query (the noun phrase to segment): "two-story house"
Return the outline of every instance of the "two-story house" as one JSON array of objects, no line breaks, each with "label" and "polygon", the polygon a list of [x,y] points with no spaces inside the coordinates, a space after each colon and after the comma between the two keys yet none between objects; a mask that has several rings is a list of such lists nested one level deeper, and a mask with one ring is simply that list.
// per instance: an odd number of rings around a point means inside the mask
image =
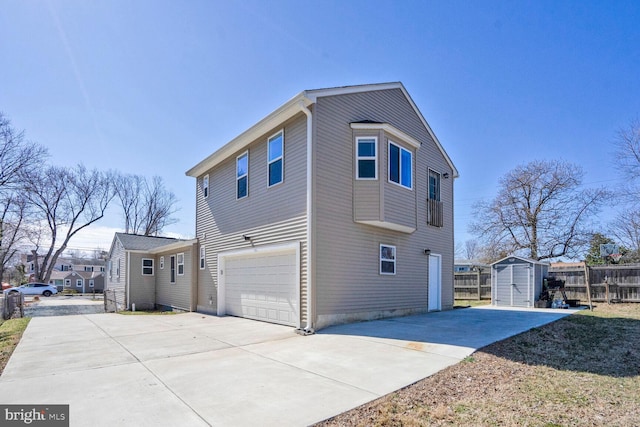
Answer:
[{"label": "two-story house", "polygon": [[197,311],[221,315],[228,314],[294,326],[308,332],[337,323],[449,309],[453,306],[454,233],[453,228],[453,182],[459,173],[401,82],[303,91],[186,172],[196,179],[196,235],[198,243],[197,281],[195,298]]}]

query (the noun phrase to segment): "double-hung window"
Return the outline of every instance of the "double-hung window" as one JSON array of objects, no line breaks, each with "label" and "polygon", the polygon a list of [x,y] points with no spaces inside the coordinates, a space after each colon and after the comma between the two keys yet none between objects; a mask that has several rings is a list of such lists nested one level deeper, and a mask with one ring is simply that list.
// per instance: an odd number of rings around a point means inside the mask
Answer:
[{"label": "double-hung window", "polygon": [[245,198],[248,194],[248,168],[249,164],[248,163],[249,159],[248,152],[246,152],[237,157],[236,162],[236,183],[237,199]]},{"label": "double-hung window", "polygon": [[184,275],[184,253],[178,253],[177,256],[177,265],[178,269],[177,273],[179,276]]},{"label": "double-hung window", "polygon": [[389,181],[397,184],[409,189],[412,189],[412,152],[401,147],[393,142],[389,141]]},{"label": "double-hung window", "polygon": [[161,256],[159,261],[159,265],[160,269],[164,269],[164,256]]},{"label": "double-hung window", "polygon": [[380,244],[380,266],[379,273],[382,275],[396,275],[396,247],[390,245]]},{"label": "double-hung window", "polygon": [[427,224],[438,227],[442,227],[444,222],[443,205],[441,202],[441,174],[430,169],[428,170],[428,178],[429,190],[427,206]]},{"label": "double-hung window", "polygon": [[142,275],[153,275],[154,273],[153,268],[153,264],[154,260],[153,259],[143,258],[142,261]]},{"label": "double-hung window", "polygon": [[208,197],[209,189],[209,176],[208,174],[203,177],[202,188],[203,193],[203,197],[206,198]]},{"label": "double-hung window", "polygon": [[358,137],[356,140],[356,179],[371,180],[377,180],[377,138],[373,137]]},{"label": "double-hung window", "polygon": [[283,168],[284,140],[283,131],[281,131],[268,139],[268,186],[270,187],[278,184],[283,181],[283,176],[284,166]]},{"label": "double-hung window", "polygon": [[206,263],[206,250],[204,245],[200,247],[199,267],[201,270],[205,269]]}]

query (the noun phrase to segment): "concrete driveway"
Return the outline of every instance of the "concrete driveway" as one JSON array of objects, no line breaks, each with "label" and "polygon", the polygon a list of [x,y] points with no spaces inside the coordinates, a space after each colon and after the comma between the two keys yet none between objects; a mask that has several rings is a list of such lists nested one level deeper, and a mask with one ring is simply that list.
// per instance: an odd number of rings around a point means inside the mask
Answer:
[{"label": "concrete driveway", "polygon": [[532,309],[515,310],[484,307],[458,310],[331,327],[307,337],[297,335],[288,327],[231,317],[219,317],[190,313],[176,315],[138,316],[99,314],[33,318],[0,379],[0,399],[2,404],[70,404],[71,426],[158,425],[213,426],[301,426],[320,421],[399,389],[458,362],[477,349],[493,342],[556,320],[575,311]]}]

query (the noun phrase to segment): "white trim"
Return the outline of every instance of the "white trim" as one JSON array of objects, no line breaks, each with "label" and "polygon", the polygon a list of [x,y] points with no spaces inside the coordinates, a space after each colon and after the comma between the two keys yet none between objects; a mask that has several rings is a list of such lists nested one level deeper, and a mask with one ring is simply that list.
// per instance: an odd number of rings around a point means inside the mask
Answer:
[{"label": "white trim", "polygon": [[136,252],[143,253],[157,254],[165,252],[177,251],[178,249],[187,248],[194,244],[198,242],[198,239],[190,239],[192,240],[180,241],[161,246],[145,251],[130,251],[136,253]]},{"label": "white trim", "polygon": [[[267,140],[267,188],[274,187],[284,182],[284,159],[285,141],[284,128],[269,137]],[[281,174],[280,181],[274,184],[270,184],[270,170],[269,166],[273,163],[277,162],[278,160],[282,160]],[[272,139],[274,139],[279,135],[281,135],[281,155],[273,160],[269,160],[270,150],[270,144]]]},{"label": "white trim", "polygon": [[[217,257],[218,261],[217,276],[218,280],[217,295],[217,316],[226,316],[225,296],[226,284],[224,271],[226,267],[226,259],[232,257],[242,257],[252,255],[294,251],[296,262],[296,301],[300,301],[300,247],[301,245],[299,241],[286,243],[260,246],[244,249],[226,251],[218,253]],[[298,309],[297,327],[300,327],[300,314],[301,308],[299,304]]]},{"label": "white trim", "polygon": [[[242,153],[236,157],[235,168],[235,192],[236,200],[240,200],[248,197],[249,193],[249,151],[247,150]],[[243,157],[246,156],[247,168],[246,172],[243,176],[238,176],[238,160]],[[246,178],[246,193],[243,197],[238,197],[238,188],[239,190],[238,184],[240,179]]]},{"label": "white trim", "polygon": [[[379,258],[379,275],[396,275],[397,271],[397,250],[396,246],[388,244],[382,244],[382,242],[379,246],[379,250],[378,254]],[[382,251],[383,247],[389,248],[393,248],[393,260],[387,259],[382,259]],[[383,261],[386,262],[392,262],[394,267],[393,273],[385,272],[382,271],[382,265]]]},{"label": "white trim", "polygon": [[[378,180],[378,160],[379,156],[378,149],[378,138],[374,136],[357,136],[355,144],[355,152],[356,168],[355,166],[356,173],[355,180],[364,180],[373,181]],[[363,177],[365,178],[359,176],[359,160],[374,160],[374,177]],[[359,144],[361,140],[373,140],[374,144],[374,156],[359,156]]]},{"label": "white trim", "polygon": [[[409,190],[413,190],[414,177],[413,175],[414,153],[401,145],[391,140],[388,140],[387,167],[387,178],[389,183],[396,185]],[[390,151],[391,145],[398,147],[400,151],[399,158],[399,172],[398,170],[399,178],[399,182],[397,183],[391,180],[390,175],[391,160]],[[407,152],[411,155],[411,160],[410,164],[411,172],[411,185],[412,186],[408,187],[402,184],[402,152],[403,150]]]},{"label": "white trim", "polygon": [[394,223],[385,221],[373,220],[355,220],[355,222],[368,225],[387,229],[406,233],[410,234],[416,231],[416,228],[399,224]]},{"label": "white trim", "polygon": [[416,139],[410,136],[404,132],[387,123],[356,123],[350,123],[351,128],[357,130],[383,130],[384,132],[402,140],[417,149],[421,148],[421,143]]}]

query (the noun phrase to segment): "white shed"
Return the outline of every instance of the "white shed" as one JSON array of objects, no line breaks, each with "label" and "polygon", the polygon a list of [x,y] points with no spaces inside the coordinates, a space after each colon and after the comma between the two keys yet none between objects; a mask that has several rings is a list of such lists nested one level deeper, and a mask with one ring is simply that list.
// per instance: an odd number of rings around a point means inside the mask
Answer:
[{"label": "white shed", "polygon": [[499,306],[528,307],[534,307],[535,301],[539,299],[543,288],[543,281],[548,272],[549,264],[517,256],[509,256],[491,264],[492,301],[492,305]]}]

